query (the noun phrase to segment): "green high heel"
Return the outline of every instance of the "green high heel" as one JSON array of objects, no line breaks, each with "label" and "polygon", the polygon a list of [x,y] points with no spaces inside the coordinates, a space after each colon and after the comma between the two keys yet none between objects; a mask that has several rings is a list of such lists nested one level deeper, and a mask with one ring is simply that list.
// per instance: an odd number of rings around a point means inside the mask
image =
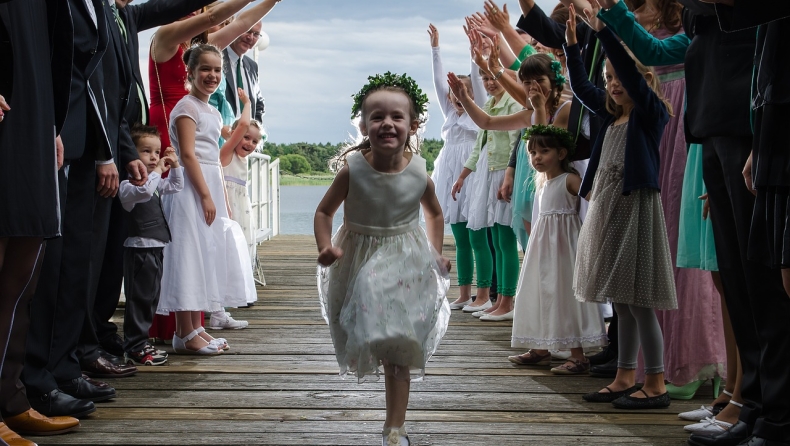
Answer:
[{"label": "green high heel", "polygon": [[[697,391],[706,380],[700,380],[696,381],[693,381],[683,386],[676,386],[672,384],[666,384],[667,391],[671,399],[688,400],[693,399]],[[714,399],[718,397],[721,383],[721,377],[717,376],[712,379],[713,395]]]}]

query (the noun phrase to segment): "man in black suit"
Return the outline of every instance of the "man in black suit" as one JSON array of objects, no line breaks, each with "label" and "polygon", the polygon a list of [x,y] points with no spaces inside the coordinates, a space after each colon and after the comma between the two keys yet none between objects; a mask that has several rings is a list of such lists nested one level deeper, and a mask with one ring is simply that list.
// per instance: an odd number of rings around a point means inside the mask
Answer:
[{"label": "man in black suit", "polygon": [[[84,379],[75,352],[81,329],[89,307],[91,250],[95,247],[92,238],[94,201],[96,193],[106,197],[114,195],[118,187],[118,169],[114,160],[128,161],[114,150],[107,133],[105,100],[102,89],[96,87],[104,83],[101,61],[109,42],[108,27],[101,0],[53,0],[49,6],[58,5],[63,14],[55,23],[71,23],[69,30],[54,29],[52,40],[73,40],[73,55],[53,52],[53,62],[71,56],[66,66],[71,66],[70,94],[68,112],[61,134],[64,147],[64,167],[59,173],[62,216],[62,238],[50,242],[42,267],[41,280],[28,312],[19,315],[24,322],[29,322],[26,357],[22,377],[32,407],[47,416],[69,415],[84,416],[96,410],[93,402],[114,398],[115,390],[105,384]],[[132,181],[141,183],[146,179],[145,167],[136,162],[128,162]]]},{"label": "man in black suit", "polygon": [[228,101],[237,118],[241,115],[241,110],[237,88],[243,88],[250,99],[250,106],[253,107],[251,115],[257,122],[262,122],[264,112],[264,102],[258,83],[259,75],[257,62],[244,55],[257,44],[262,28],[262,23],[259,21],[249,30],[236,39],[229,47],[223,50],[223,71],[228,84],[225,93]]},{"label": "man in black suit", "polygon": [[[116,141],[121,151],[136,151],[130,135],[130,128],[136,123],[147,124],[149,113],[140,69],[138,32],[173,22],[209,4],[213,0],[151,0],[139,5],[129,5],[130,0],[115,0],[105,11],[112,43],[104,59],[105,85],[110,125],[116,131],[111,133],[111,141]],[[98,375],[101,370],[96,370],[101,352],[98,348],[100,343],[102,348],[113,355],[123,356],[123,348],[116,324],[110,321],[117,307],[123,275],[123,244],[128,232],[125,214],[116,196],[110,205],[102,203],[100,219],[105,222],[109,218],[103,261],[98,251],[93,254],[101,261],[97,262],[99,271],[95,272],[98,280],[92,314],[93,330],[87,330],[83,335],[79,354],[85,370]]]}]

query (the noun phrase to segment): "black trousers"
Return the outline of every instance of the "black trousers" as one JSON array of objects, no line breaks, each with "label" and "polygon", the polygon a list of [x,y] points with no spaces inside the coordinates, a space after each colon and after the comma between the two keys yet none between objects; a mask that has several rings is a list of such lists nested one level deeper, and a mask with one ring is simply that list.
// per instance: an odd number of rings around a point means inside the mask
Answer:
[{"label": "black trousers", "polygon": [[790,441],[790,379],[786,374],[787,360],[790,356],[790,327],[787,317],[790,312],[790,300],[784,292],[779,271],[747,259],[747,253],[751,221],[755,200],[745,184],[742,174],[743,167],[752,149],[752,139],[748,137],[719,137],[706,139],[703,144],[703,174],[709,197],[711,219],[726,303],[730,314],[743,368],[742,394],[745,402],[739,419],[753,426],[755,435],[771,440]]},{"label": "black trousers", "polygon": [[130,248],[126,247],[123,258],[124,286],[126,301],[123,330],[124,334],[124,351],[129,352],[134,352],[142,350],[148,340],[148,335],[160,297],[163,266],[163,247],[155,248]]},{"label": "black trousers", "polygon": [[123,209],[119,199],[116,197],[112,200],[106,246],[104,254],[93,311],[93,320],[96,331],[96,336],[100,342],[117,334],[118,328],[116,324],[110,321],[118,306],[124,274],[124,242],[127,238],[128,230],[127,213]]},{"label": "black trousers", "polygon": [[88,307],[89,283],[89,272],[91,256],[93,208],[96,184],[95,162],[86,150],[86,156],[68,162],[68,166],[58,172],[62,218],[62,237],[49,241],[43,263],[37,289],[31,303],[26,353],[22,379],[30,395],[40,395],[58,388],[58,383],[81,377],[81,370],[75,351]]}]

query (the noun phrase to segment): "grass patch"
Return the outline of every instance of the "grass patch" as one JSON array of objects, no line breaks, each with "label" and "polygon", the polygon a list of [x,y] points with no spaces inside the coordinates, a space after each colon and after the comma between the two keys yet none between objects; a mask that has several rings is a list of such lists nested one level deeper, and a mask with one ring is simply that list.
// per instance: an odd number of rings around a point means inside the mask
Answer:
[{"label": "grass patch", "polygon": [[302,175],[295,175],[281,171],[280,184],[283,186],[330,186],[335,177],[334,174],[325,173]]}]

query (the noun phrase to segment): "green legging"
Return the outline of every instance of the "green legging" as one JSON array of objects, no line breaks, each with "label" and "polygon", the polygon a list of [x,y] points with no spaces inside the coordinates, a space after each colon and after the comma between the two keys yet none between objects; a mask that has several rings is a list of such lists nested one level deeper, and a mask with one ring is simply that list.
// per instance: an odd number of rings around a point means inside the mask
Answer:
[{"label": "green legging", "polygon": [[519,276],[519,264],[517,240],[515,233],[511,227],[494,223],[496,224],[491,228],[496,256],[496,265],[498,294],[505,296],[514,296],[517,288]]},{"label": "green legging", "polygon": [[[459,287],[472,284],[474,267],[476,266],[477,270],[477,287],[486,288],[491,286],[493,271],[493,260],[487,238],[487,230],[472,231],[468,229],[466,222],[460,222],[451,225],[456,244],[456,267]],[[475,233],[481,233],[483,238],[475,237]]]}]

